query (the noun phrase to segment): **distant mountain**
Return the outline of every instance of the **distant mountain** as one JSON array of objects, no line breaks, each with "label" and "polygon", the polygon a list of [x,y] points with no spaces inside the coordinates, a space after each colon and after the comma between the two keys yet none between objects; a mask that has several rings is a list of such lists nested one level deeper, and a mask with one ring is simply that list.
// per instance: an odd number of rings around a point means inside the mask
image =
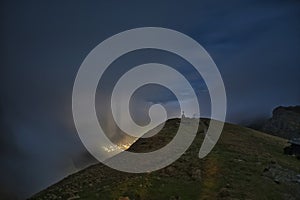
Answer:
[{"label": "distant mountain", "polygon": [[268,120],[264,123],[261,129],[264,132],[281,137],[289,139],[293,138],[297,138],[300,137],[300,106],[295,106],[285,107],[281,106],[276,108],[273,111],[273,116]]},{"label": "distant mountain", "polygon": [[[203,159],[198,159],[198,153],[204,137],[203,129],[201,126],[193,143],[183,156],[175,162],[169,166],[151,173],[135,174],[121,172],[110,168],[100,163],[89,167],[64,179],[58,183],[42,191],[31,198],[32,200],[53,199],[92,199],[141,200],[159,200],[180,199],[180,200],[209,199],[300,199],[300,161],[294,157],[282,154],[284,147],[287,146],[287,140],[250,129],[231,124],[226,123],[220,139],[215,147],[209,155]],[[150,138],[144,138],[140,139],[129,148],[129,151],[138,152],[146,152],[151,151],[167,144],[174,136],[180,122],[179,118],[167,121],[160,133]],[[204,120],[206,125],[209,120]]]}]

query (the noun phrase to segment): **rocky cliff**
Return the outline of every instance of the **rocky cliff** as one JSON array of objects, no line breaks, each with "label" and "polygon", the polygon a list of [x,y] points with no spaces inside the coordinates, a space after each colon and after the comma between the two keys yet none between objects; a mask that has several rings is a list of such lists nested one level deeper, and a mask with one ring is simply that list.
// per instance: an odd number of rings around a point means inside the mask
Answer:
[{"label": "rocky cliff", "polygon": [[294,138],[300,137],[300,106],[295,106],[285,107],[281,106],[276,108],[273,111],[273,116],[263,125],[262,130],[264,132],[274,135],[289,139]]}]

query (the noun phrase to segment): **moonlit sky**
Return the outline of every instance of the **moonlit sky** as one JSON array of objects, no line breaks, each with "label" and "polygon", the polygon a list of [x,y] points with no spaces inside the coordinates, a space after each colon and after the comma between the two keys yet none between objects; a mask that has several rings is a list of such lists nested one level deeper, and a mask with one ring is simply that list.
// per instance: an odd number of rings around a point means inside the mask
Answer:
[{"label": "moonlit sky", "polygon": [[[47,1],[1,1],[1,14],[0,23],[1,27],[0,120],[1,133],[0,138],[0,194],[11,199],[15,197],[22,199],[35,193],[73,172],[86,166],[94,161],[88,154],[77,136],[72,117],[71,104],[72,87],[77,71],[83,60],[94,47],[107,38],[122,31],[134,28],[151,26],[170,28],[181,32],[193,38],[203,46],[215,61],[223,78],[227,94],[228,104],[227,121],[242,124],[250,124],[259,119],[269,117],[273,108],[279,105],[295,105],[300,103],[300,2],[295,0],[278,1],[274,0],[185,1],[177,2],[169,0],[162,2],[157,0],[145,2],[137,1]],[[209,98],[204,81],[192,71],[187,63],[173,55],[161,51],[150,51],[133,52],[117,60],[108,77],[104,82],[111,83],[128,67],[153,61],[169,64],[182,72],[191,82],[192,86],[199,91],[198,95],[204,115],[210,115]],[[147,122],[147,115],[143,115],[151,103],[166,103],[170,116],[178,116],[180,111],[173,95],[164,88],[154,86],[147,89],[146,94],[142,89],[135,95],[146,98],[137,98],[132,107],[140,106],[142,111],[132,116],[141,124]],[[97,109],[105,108],[106,102],[100,98],[106,96],[105,89],[103,94],[97,94]],[[108,125],[110,117],[100,113],[98,118],[105,117]]]}]

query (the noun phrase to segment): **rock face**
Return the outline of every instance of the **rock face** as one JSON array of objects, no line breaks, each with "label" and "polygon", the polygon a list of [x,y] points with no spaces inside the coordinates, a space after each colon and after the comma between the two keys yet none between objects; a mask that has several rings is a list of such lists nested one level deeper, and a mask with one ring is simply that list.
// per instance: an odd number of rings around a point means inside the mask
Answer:
[{"label": "rock face", "polygon": [[300,106],[296,106],[284,107],[281,106],[276,108],[273,111],[273,116],[263,125],[262,130],[263,131],[270,134],[289,139],[296,138],[300,137]]}]

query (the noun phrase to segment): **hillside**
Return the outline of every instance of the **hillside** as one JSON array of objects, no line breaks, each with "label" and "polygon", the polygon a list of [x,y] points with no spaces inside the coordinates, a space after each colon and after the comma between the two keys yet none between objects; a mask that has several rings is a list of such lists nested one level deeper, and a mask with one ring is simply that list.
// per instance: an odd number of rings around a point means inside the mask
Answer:
[{"label": "hillside", "polygon": [[[203,131],[199,127],[199,132],[193,143],[186,153],[179,159],[168,167],[154,172],[143,174],[132,174],[116,171],[102,164],[98,164],[87,168],[62,180],[58,183],[33,196],[31,199],[114,199],[120,200],[145,199],[149,200],[154,199],[181,199],[179,200],[207,199],[300,199],[300,161],[292,156],[283,155],[283,149],[287,144],[286,140],[247,128],[227,123],[224,128],[223,132],[220,139],[214,149],[208,156],[200,160],[198,154],[203,138]],[[179,124],[179,119],[173,119],[168,121],[160,133],[148,139],[140,139],[128,150],[136,152],[147,152],[158,148],[168,143],[172,138]]]}]

